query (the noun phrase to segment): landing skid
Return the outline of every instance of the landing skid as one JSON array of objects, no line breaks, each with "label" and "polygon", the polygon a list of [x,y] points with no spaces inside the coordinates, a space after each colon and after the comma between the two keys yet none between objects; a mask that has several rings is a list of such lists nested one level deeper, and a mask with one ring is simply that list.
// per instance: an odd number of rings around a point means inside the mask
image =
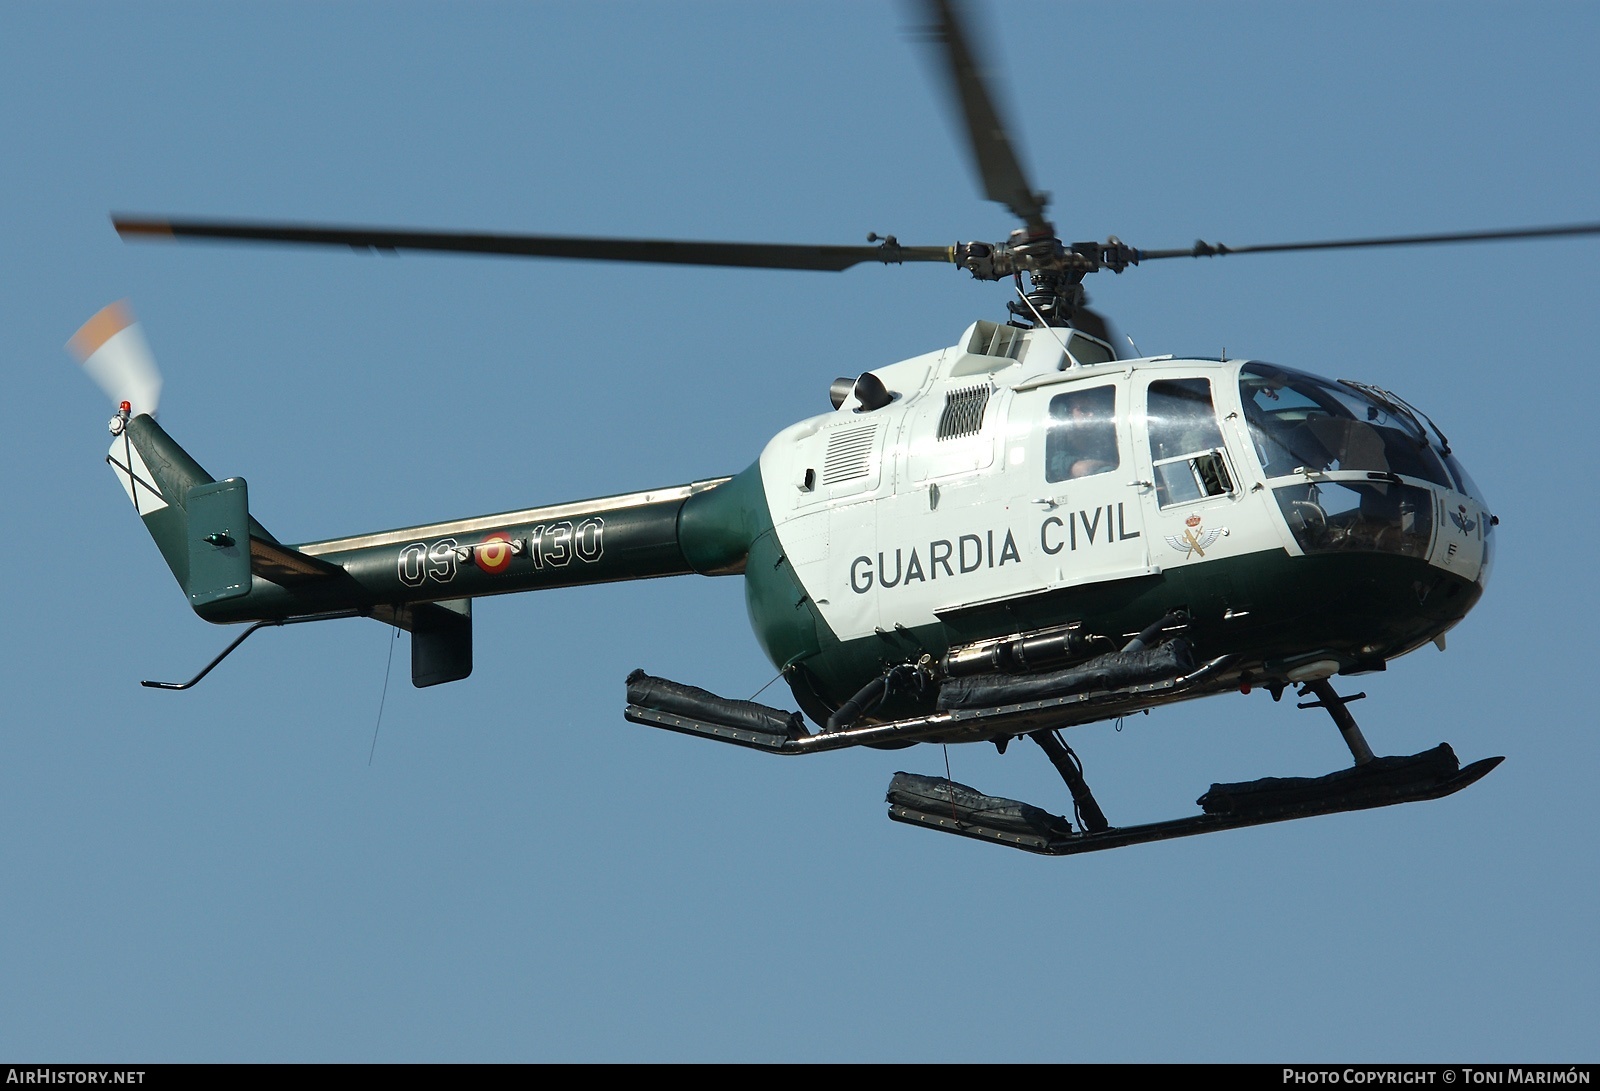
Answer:
[{"label": "landing skid", "polygon": [[1441,798],[1471,785],[1495,768],[1504,758],[1485,758],[1462,768],[1448,743],[1411,756],[1375,757],[1346,706],[1365,694],[1340,696],[1326,680],[1305,683],[1300,696],[1315,696],[1298,707],[1326,709],[1351,752],[1355,767],[1313,778],[1269,778],[1237,783],[1216,783],[1197,801],[1204,813],[1185,818],[1125,827],[1111,826],[1086,782],[1080,761],[1056,730],[1202,691],[1227,661],[1219,657],[1179,675],[1139,684],[977,708],[951,708],[929,716],[811,733],[798,714],[746,701],[736,701],[637,671],[628,677],[628,721],[773,753],[791,755],[858,746],[1003,739],[1026,735],[1043,749],[1071,792],[1077,822],[1020,801],[988,795],[950,780],[901,772],[894,776],[887,795],[890,819],[1046,855],[1069,855],[1321,815]]},{"label": "landing skid", "polygon": [[887,795],[890,819],[1046,855],[1064,856],[1315,816],[1441,798],[1471,785],[1499,765],[1503,757],[1484,758],[1461,769],[1448,743],[1408,757],[1378,757],[1363,765],[1317,778],[1270,778],[1241,784],[1215,785],[1200,800],[1202,806],[1229,807],[1225,813],[1205,813],[1186,818],[1090,832],[1075,831],[1067,819],[1018,801],[988,796],[949,780],[900,772],[894,776]]},{"label": "landing skid", "polygon": [[1264,778],[1248,782],[1215,783],[1197,801],[1204,813],[1186,818],[1119,828],[1110,826],[1091,793],[1076,755],[1054,731],[1034,731],[1028,736],[1043,748],[1069,788],[1080,825],[1076,831],[1068,820],[1019,801],[988,796],[946,779],[897,772],[887,795],[891,819],[1047,855],[1068,855],[1328,814],[1441,798],[1475,783],[1501,763],[1502,756],[1483,759],[1463,768],[1448,743],[1411,756],[1375,757],[1346,705],[1366,694],[1340,696],[1327,680],[1306,682],[1300,694],[1316,698],[1297,707],[1325,709],[1332,717],[1355,762],[1354,767],[1314,778]]}]

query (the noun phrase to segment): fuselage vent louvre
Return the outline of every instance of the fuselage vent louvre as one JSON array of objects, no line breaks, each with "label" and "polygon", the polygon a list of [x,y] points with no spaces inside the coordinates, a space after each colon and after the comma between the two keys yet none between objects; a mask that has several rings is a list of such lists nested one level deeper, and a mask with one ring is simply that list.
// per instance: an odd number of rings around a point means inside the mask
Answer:
[{"label": "fuselage vent louvre", "polygon": [[867,477],[871,471],[875,435],[877,428],[876,423],[852,428],[841,429],[830,435],[825,455],[823,471],[823,484],[827,485]]},{"label": "fuselage vent louvre", "polygon": [[987,404],[991,394],[992,387],[986,383],[948,392],[939,423],[937,437],[939,441],[978,434],[982,429]]}]

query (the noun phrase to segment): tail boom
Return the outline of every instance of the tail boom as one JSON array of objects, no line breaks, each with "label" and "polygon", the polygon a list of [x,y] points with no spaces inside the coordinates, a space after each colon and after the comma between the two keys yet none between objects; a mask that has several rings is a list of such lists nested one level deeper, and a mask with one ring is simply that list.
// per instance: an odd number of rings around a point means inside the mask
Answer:
[{"label": "tail boom", "polygon": [[723,477],[670,487],[292,545],[282,544],[249,515],[246,486],[242,479],[214,480],[152,418],[141,414],[130,421],[107,456],[196,612],[211,622],[278,620],[351,608],[369,612],[419,603],[444,602],[522,591],[738,569],[724,556],[705,561],[706,549],[686,548],[680,539],[680,517],[691,498],[704,496],[733,480]]},{"label": "tail boom", "polygon": [[298,582],[276,582],[264,572],[248,595],[217,604],[205,615],[211,620],[240,621],[354,605],[369,606],[447,601],[534,590],[690,574],[696,571],[679,542],[678,519],[686,501],[729,480],[720,478],[685,485],[302,544],[277,549],[290,563],[324,570]]},{"label": "tail boom", "polygon": [[413,681],[424,686],[465,677],[471,671],[471,599],[497,594],[697,573],[712,575],[741,573],[752,542],[767,525],[758,471],[664,488],[294,545],[282,544],[249,514],[248,486],[241,477],[215,481],[149,415],[126,419],[108,458],[197,615],[213,623],[282,622],[341,616],[369,616],[413,633]]}]

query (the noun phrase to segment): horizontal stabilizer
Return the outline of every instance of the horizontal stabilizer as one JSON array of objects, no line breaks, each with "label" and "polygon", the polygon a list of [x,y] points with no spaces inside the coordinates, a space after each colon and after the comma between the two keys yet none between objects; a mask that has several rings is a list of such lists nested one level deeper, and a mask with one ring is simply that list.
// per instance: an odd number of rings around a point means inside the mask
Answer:
[{"label": "horizontal stabilizer", "polygon": [[309,583],[344,576],[344,570],[338,566],[252,534],[249,544],[251,573],[284,588],[297,588]]},{"label": "horizontal stabilizer", "polygon": [[251,585],[251,560],[248,549],[249,527],[247,482],[242,478],[231,478],[226,480],[195,485],[187,490],[185,504],[188,545],[188,578],[185,585],[191,604],[197,607],[249,595]]},{"label": "horizontal stabilizer", "polygon": [[258,576],[283,588],[296,589],[314,582],[348,578],[343,568],[277,543],[248,513],[248,488],[244,478],[235,478],[193,486],[187,491],[186,504],[189,545],[189,592],[192,603],[199,605],[249,594],[251,576]]}]

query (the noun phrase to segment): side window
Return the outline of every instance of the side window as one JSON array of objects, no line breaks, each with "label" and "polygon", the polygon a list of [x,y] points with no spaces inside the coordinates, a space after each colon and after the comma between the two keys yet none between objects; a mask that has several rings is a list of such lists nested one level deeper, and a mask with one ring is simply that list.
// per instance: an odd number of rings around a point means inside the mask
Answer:
[{"label": "side window", "polygon": [[1163,507],[1230,493],[1233,487],[1216,418],[1209,379],[1194,378],[1155,381],[1149,385],[1146,416],[1158,503]]},{"label": "side window", "polygon": [[1055,395],[1049,403],[1049,420],[1046,435],[1046,481],[1051,482],[1093,476],[1117,469],[1120,463],[1116,436],[1115,387],[1107,385]]}]

